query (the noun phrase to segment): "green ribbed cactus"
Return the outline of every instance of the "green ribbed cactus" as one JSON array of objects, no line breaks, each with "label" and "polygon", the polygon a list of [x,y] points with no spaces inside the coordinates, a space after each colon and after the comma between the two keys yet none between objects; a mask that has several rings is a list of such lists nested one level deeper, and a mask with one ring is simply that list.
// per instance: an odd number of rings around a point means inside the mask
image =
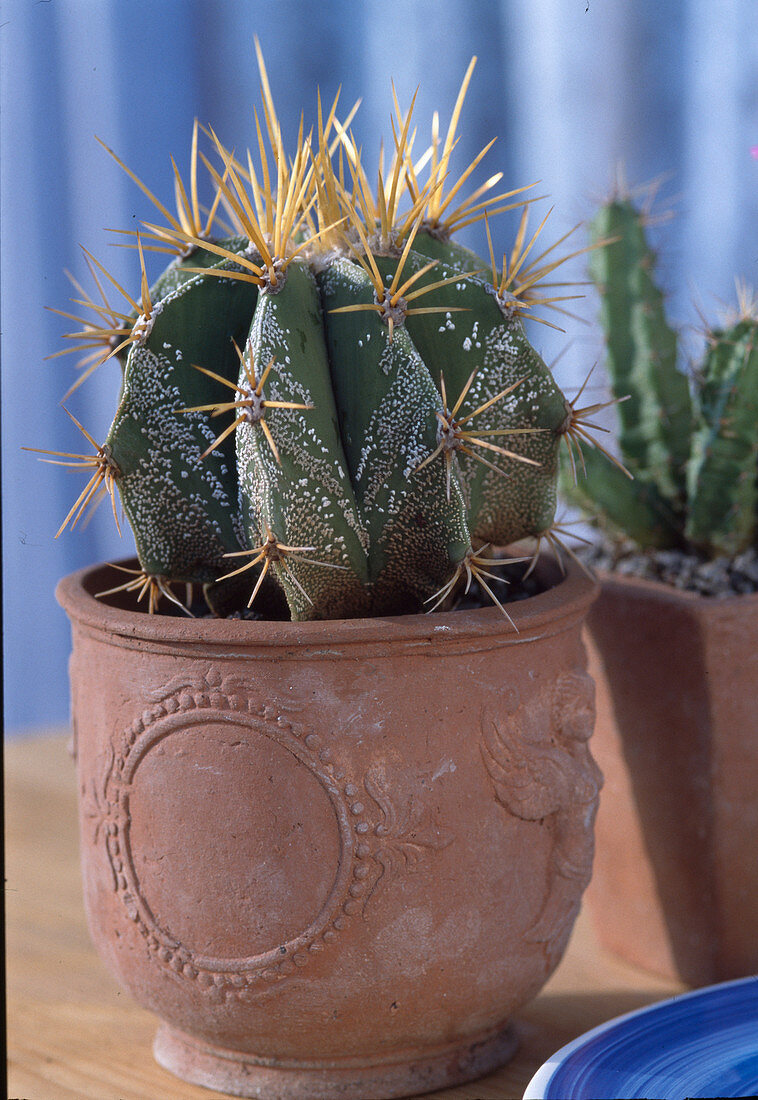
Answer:
[{"label": "green ribbed cactus", "polygon": [[[257,154],[240,161],[209,131],[213,161],[202,155],[217,196],[209,215],[201,216],[197,192],[198,132],[193,135],[191,187],[187,191],[175,167],[176,217],[138,181],[166,219],[159,225],[145,224],[137,241],[143,276],[139,301],[118,287],[129,306],[123,314],[109,305],[104,291],[117,283],[87,254],[100,295],[82,299],[95,313],[73,337],[94,348],[85,373],[115,354],[124,367],[119,404],[106,441],[82,461],[93,475],[63,524],[74,524],[103,487],[118,496],[134,533],[141,568],[120,587],[148,596],[153,611],[162,595],[180,603],[177,582],[202,586],[209,606],[220,614],[252,604],[266,614],[304,619],[399,613],[440,606],[475,575],[487,590],[495,551],[527,538],[554,541],[558,447],[582,417],[564,397],[522,328],[523,311],[564,300],[541,295],[538,284],[560,263],[549,250],[530,262],[524,211],[516,243],[498,268],[491,245],[488,263],[451,239],[456,227],[526,203],[517,191],[491,195],[492,180],[463,202],[458,192],[487,149],[452,183],[449,169],[459,116],[474,62],[467,72],[444,142],[434,134],[428,157],[413,161],[409,113],[393,118],[394,158],[373,191],[346,123],[320,113],[316,140],[299,136],[293,160],[287,157],[260,55],[266,121],[257,124]],[[150,246],[177,253],[169,268],[149,287],[143,252]],[[419,160],[426,162],[424,183],[419,181]]]},{"label": "green ribbed cactus", "polygon": [[591,227],[594,247],[590,254],[590,273],[601,295],[603,324],[607,346],[607,365],[616,399],[629,398],[619,405],[619,443],[622,460],[634,480],[590,450],[584,456],[588,476],[567,490],[570,497],[594,515],[611,535],[629,537],[642,548],[688,550],[709,556],[734,555],[758,542],[758,314],[748,291],[739,287],[739,306],[723,325],[707,332],[705,357],[693,373],[692,384],[677,366],[677,334],[666,322],[662,294],[654,280],[655,256],[647,241],[644,215],[629,198],[616,197],[600,209]]}]

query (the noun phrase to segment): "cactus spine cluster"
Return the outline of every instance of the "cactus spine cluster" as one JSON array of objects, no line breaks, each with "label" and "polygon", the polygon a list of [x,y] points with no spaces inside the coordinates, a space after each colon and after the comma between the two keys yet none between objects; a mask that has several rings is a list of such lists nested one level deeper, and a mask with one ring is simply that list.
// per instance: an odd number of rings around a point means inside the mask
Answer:
[{"label": "cactus spine cluster", "polygon": [[720,555],[733,556],[758,543],[758,313],[747,289],[738,287],[739,306],[720,326],[707,332],[704,358],[692,373],[692,383],[677,365],[678,335],[666,321],[662,293],[655,281],[655,256],[648,242],[645,213],[629,198],[616,196],[599,210],[591,226],[590,274],[599,291],[607,349],[607,366],[616,398],[629,398],[618,405],[620,456],[633,481],[616,466],[599,461],[596,450],[585,455],[587,477],[571,490],[572,497],[590,511],[612,536],[626,536],[643,549],[678,549],[710,557]]},{"label": "cactus spine cluster", "polygon": [[[526,203],[519,190],[491,195],[497,177],[462,201],[461,189],[489,146],[454,180],[450,156],[473,63],[466,74],[444,142],[434,133],[427,155],[413,159],[410,110],[393,118],[394,154],[372,189],[347,121],[319,108],[316,138],[299,135],[294,160],[287,157],[260,52],[264,121],[256,119],[257,151],[241,161],[209,131],[213,161],[200,153],[216,192],[210,213],[202,217],[197,196],[198,132],[194,129],[190,188],[175,171],[177,215],[172,214],[133,176],[164,216],[163,224],[145,223],[137,239],[142,275],[140,299],[132,299],[89,253],[88,261],[100,294],[82,298],[93,314],[72,337],[93,348],[85,373],[114,355],[123,365],[120,401],[105,443],[81,461],[93,475],[63,524],[74,524],[103,488],[118,496],[135,536],[140,569],[120,587],[149,597],[152,611],[162,596],[178,604],[177,582],[202,586],[208,605],[219,614],[251,604],[267,615],[307,619],[400,613],[438,606],[475,575],[488,590],[495,550],[523,540],[554,538],[558,447],[581,419],[525,335],[523,312],[562,300],[540,291],[540,283],[560,262],[551,248],[531,260],[524,211],[516,244],[498,268],[492,248],[487,262],[451,239],[455,228]],[[145,272],[144,251],[151,246],[176,256],[151,287]],[[120,313],[107,300],[114,285],[129,306]]]}]

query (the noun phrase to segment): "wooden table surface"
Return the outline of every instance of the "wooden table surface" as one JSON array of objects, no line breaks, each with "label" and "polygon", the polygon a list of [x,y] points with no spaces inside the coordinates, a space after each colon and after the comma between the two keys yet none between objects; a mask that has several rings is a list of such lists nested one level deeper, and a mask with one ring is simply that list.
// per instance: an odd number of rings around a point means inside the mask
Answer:
[{"label": "wooden table surface", "polygon": [[[8,742],[5,747],[7,988],[9,1097],[13,1100],[208,1100],[221,1094],[179,1081],[153,1061],[151,1046],[157,1020],[118,989],[90,945],[82,904],[77,845],[76,795],[73,763],[67,751],[68,736],[59,734]],[[509,1064],[481,1081],[428,1095],[443,1100],[518,1100],[537,1068],[562,1045],[607,1019],[678,992],[682,987],[630,968],[599,950],[587,914],[580,914],[567,954],[541,995],[517,1015],[520,1048]]]}]

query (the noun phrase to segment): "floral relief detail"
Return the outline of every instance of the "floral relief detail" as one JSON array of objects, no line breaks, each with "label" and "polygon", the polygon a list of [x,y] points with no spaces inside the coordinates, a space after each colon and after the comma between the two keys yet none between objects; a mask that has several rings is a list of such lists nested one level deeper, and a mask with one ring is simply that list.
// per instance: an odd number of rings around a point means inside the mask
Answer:
[{"label": "floral relief detail", "polygon": [[551,830],[554,842],[550,858],[548,895],[527,937],[533,942],[545,944],[549,954],[558,945],[575,918],[583,892],[590,879],[594,846],[592,828],[603,778],[586,745],[594,725],[594,683],[586,673],[577,670],[562,674],[553,688],[523,704],[513,693],[506,701],[506,714],[500,718],[487,711],[482,716],[482,755],[498,802],[512,815],[524,821],[545,821]]},{"label": "floral relief detail", "polygon": [[82,818],[90,824],[93,845],[98,846],[103,840],[114,891],[118,889],[118,878],[109,845],[109,837],[116,834],[123,823],[123,815],[118,797],[112,789],[112,783],[115,755],[113,748],[109,747],[103,774],[99,781],[93,778],[82,786]]},{"label": "floral relief detail", "polygon": [[211,666],[203,674],[190,677],[182,675],[174,677],[166,684],[150,693],[152,708],[143,717],[149,718],[151,713],[167,710],[171,711],[213,707],[222,711],[254,712],[266,718],[274,717],[285,724],[302,709],[290,701],[284,702],[277,700],[276,705],[266,704],[251,696],[249,682],[240,676],[224,674]]},{"label": "floral relief detail", "polygon": [[385,764],[373,764],[365,776],[362,785],[381,813],[381,819],[373,828],[370,844],[371,857],[379,867],[365,901],[366,906],[380,883],[389,883],[402,873],[413,872],[427,854],[446,848],[453,840],[453,836],[436,826],[429,808],[418,795],[407,790],[407,778],[403,779],[399,774],[392,774]]}]

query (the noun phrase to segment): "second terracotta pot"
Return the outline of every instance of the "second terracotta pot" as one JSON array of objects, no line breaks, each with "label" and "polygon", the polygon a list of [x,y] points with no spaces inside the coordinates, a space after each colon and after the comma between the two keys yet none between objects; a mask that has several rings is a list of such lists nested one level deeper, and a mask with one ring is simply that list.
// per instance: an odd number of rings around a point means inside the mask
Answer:
[{"label": "second terracotta pot", "polygon": [[758,972],[758,797],[758,595],[711,599],[680,591],[659,583],[606,575],[588,622],[589,666],[598,690],[595,754],[606,779],[597,822],[597,858],[588,899],[603,943],[630,962],[698,986]]},{"label": "second terracotta pot", "polygon": [[423,1092],[479,1076],[507,1060],[514,1049],[511,1015],[539,991],[561,957],[590,874],[599,776],[586,748],[595,712],[580,631],[595,586],[575,570],[553,588],[512,608],[517,634],[496,609],[344,622],[271,623],[170,619],[102,605],[92,594],[109,586],[108,568],[100,566],[62,581],[58,594],[73,623],[72,676],[86,907],[94,941],[117,980],[163,1020],[154,1049],[160,1062],[182,1078],[240,1096],[317,1100],[324,1097],[386,1098]]}]

